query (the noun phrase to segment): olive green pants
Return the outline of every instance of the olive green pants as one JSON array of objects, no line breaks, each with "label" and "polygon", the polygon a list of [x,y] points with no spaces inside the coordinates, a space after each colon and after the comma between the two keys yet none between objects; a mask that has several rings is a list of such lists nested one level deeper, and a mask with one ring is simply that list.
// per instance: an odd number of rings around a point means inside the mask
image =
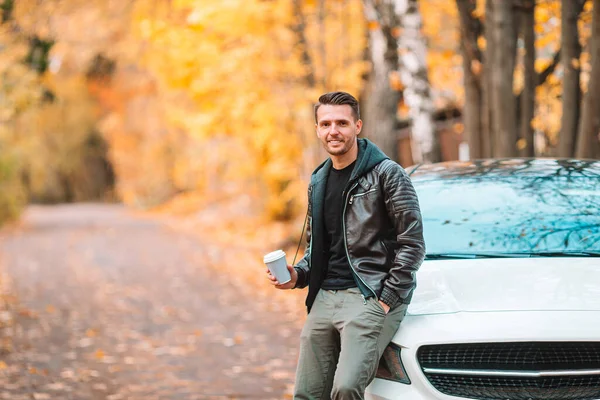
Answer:
[{"label": "olive green pants", "polygon": [[398,305],[386,315],[382,306],[375,298],[363,299],[358,288],[336,291],[320,290],[309,313],[301,334],[299,359],[296,377],[294,400],[353,400],[363,399],[366,386],[374,379],[380,358],[399,326],[406,312],[407,305]]}]

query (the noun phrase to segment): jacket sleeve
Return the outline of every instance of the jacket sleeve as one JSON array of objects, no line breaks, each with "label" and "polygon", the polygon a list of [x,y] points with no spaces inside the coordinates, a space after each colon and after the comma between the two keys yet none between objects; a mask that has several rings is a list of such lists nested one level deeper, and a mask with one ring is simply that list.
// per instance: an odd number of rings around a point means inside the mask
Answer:
[{"label": "jacket sleeve", "polygon": [[298,278],[296,284],[294,288],[303,288],[307,286],[309,282],[310,272],[311,243],[311,239],[312,213],[312,186],[309,186],[308,193],[308,202],[306,236],[307,244],[305,252],[303,257],[294,267],[298,274]]},{"label": "jacket sleeve", "polygon": [[409,303],[416,285],[416,279],[415,274],[424,260],[425,254],[425,247],[422,220],[417,195],[409,177],[401,166],[394,162],[388,161],[380,176],[387,212],[394,226],[398,245],[398,249],[388,276],[384,283],[380,299],[392,308],[399,303]]}]

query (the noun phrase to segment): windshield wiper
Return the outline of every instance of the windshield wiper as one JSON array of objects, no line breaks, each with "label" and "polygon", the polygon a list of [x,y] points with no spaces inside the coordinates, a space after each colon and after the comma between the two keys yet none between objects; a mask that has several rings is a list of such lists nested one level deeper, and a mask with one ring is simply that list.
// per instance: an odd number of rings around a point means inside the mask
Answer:
[{"label": "windshield wiper", "polygon": [[529,254],[534,257],[593,257],[600,257],[600,251],[545,251],[543,252],[534,252]]},{"label": "windshield wiper", "polygon": [[492,258],[517,258],[530,257],[530,253],[439,253],[435,254],[427,254],[425,258],[427,260],[459,259],[469,259]]}]

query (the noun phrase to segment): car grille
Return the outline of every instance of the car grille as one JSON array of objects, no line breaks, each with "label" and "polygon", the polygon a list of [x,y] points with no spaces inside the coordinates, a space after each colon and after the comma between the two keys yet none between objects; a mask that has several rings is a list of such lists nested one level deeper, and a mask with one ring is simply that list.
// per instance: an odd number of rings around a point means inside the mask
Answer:
[{"label": "car grille", "polygon": [[429,345],[420,347],[417,353],[419,363],[427,379],[440,392],[449,395],[474,399],[495,400],[556,400],[560,399],[583,400],[600,400],[600,342],[518,342],[516,343],[490,343]]}]

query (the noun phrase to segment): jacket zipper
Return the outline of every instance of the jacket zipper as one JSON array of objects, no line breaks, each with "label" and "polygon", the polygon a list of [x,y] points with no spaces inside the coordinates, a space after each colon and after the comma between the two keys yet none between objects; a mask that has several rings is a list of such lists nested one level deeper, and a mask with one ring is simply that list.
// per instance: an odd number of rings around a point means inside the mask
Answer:
[{"label": "jacket zipper", "polygon": [[[366,283],[353,267],[349,254],[347,244],[347,240],[345,220],[345,216],[348,203],[352,204],[349,200],[349,195],[352,190],[359,184],[355,183],[348,191],[348,194],[345,201],[344,206],[342,217],[343,231],[344,243],[346,255],[350,266],[352,271],[365,286],[372,292],[374,297],[377,299],[377,295],[376,295],[374,290]],[[363,293],[362,295],[363,299],[363,303],[366,304],[366,300]]]},{"label": "jacket zipper", "polygon": [[312,207],[314,204],[312,192],[313,188],[312,184],[309,188],[309,201],[310,219],[309,223],[311,224],[311,233],[309,245],[310,253],[310,255],[308,259],[309,263],[309,268],[313,267],[312,266],[312,262],[313,242],[313,238],[314,234],[312,224]]},{"label": "jacket zipper", "polygon": [[353,204],[353,201],[355,197],[360,197],[365,195],[376,191],[377,189],[375,188],[363,193],[359,193],[351,196],[349,202],[350,205]]}]

